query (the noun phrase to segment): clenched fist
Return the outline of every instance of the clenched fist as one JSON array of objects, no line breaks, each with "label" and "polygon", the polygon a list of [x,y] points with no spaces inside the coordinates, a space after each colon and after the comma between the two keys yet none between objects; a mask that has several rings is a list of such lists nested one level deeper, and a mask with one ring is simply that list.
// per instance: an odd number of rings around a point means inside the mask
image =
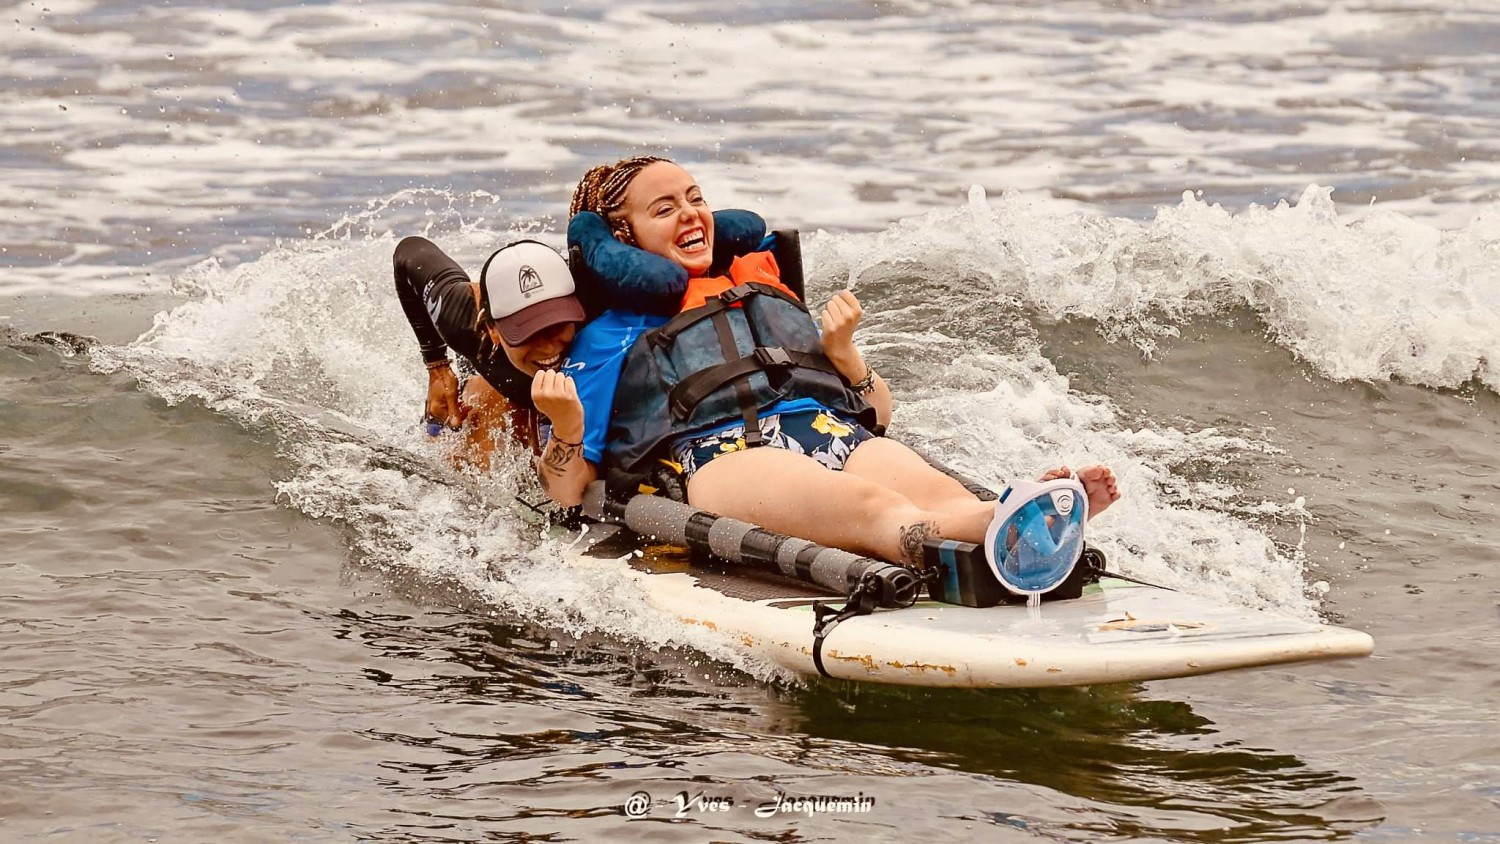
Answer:
[{"label": "clenched fist", "polygon": [[824,351],[831,358],[835,359],[854,351],[853,334],[862,317],[862,308],[856,296],[847,288],[834,295],[821,314],[822,340]]},{"label": "clenched fist", "polygon": [[547,417],[552,423],[554,437],[563,441],[575,443],[581,442],[584,428],[584,411],[573,380],[561,370],[540,370],[534,377],[531,392],[532,399],[538,411]]}]

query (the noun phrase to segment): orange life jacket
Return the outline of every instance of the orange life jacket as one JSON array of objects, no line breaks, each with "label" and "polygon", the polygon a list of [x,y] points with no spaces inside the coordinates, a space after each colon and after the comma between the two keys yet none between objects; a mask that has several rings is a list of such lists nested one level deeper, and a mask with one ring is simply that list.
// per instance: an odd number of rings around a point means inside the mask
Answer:
[{"label": "orange life jacket", "polygon": [[769,285],[780,289],[795,297],[794,293],[781,282],[779,268],[771,251],[753,252],[735,259],[728,269],[727,276],[702,277],[690,279],[680,308],[682,312],[704,305],[707,301],[740,284],[755,282]]}]

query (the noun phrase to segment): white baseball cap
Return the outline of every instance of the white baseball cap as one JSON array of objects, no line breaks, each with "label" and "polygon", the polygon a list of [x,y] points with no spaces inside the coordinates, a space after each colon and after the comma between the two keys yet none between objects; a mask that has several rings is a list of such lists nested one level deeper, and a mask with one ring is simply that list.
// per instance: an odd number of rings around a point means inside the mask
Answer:
[{"label": "white baseball cap", "polygon": [[575,284],[566,261],[552,248],[533,240],[522,240],[508,244],[492,254],[483,267],[480,280],[482,311],[495,321],[505,342],[512,345],[524,343],[540,331],[562,323],[585,321],[585,311],[575,295]]}]

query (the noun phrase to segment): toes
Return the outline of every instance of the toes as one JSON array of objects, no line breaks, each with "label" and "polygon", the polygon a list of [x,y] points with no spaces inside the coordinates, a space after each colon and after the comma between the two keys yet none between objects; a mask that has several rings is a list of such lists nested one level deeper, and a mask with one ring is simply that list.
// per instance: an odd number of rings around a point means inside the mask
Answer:
[{"label": "toes", "polygon": [[1083,485],[1089,498],[1091,516],[1103,510],[1121,497],[1117,484],[1117,479],[1112,470],[1103,465],[1092,465],[1078,470],[1076,476]]},{"label": "toes", "polygon": [[1112,472],[1108,467],[1100,465],[1094,465],[1080,471],[1080,476],[1092,481],[1104,483],[1110,483],[1114,481],[1114,476]]},{"label": "toes", "polygon": [[1061,478],[1074,477],[1082,484],[1091,501],[1091,509],[1097,511],[1120,499],[1117,477],[1109,467],[1101,464],[1095,464],[1074,471],[1065,466],[1049,470],[1040,479],[1045,482]]}]

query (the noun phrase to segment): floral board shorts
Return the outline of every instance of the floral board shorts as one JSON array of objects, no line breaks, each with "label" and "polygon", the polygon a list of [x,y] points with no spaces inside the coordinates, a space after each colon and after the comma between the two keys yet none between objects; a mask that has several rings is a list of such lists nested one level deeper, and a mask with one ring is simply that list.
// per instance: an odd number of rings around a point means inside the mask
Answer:
[{"label": "floral board shorts", "polygon": [[[764,447],[774,447],[810,456],[829,469],[840,472],[850,454],[860,443],[873,438],[872,434],[855,421],[835,411],[824,409],[809,410],[769,415],[760,419]],[[714,458],[747,448],[743,423],[707,435],[682,437],[671,445],[672,459],[681,465],[684,477],[688,478]]]}]

